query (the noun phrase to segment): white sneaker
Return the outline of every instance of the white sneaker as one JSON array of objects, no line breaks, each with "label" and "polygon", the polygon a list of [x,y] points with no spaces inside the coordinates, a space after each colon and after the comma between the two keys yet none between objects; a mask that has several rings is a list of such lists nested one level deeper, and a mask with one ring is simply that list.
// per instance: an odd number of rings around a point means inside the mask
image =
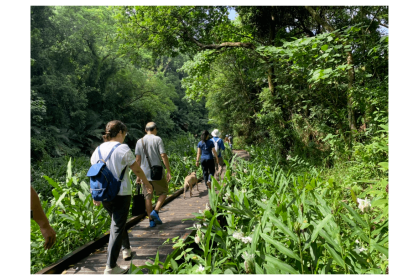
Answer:
[{"label": "white sneaker", "polygon": [[125,261],[130,259],[131,258],[132,250],[131,252],[131,247],[130,245],[130,249],[124,249],[123,252],[123,258]]},{"label": "white sneaker", "polygon": [[104,271],[104,274],[123,274],[127,273],[127,272],[129,268],[126,266],[121,267],[117,265],[113,268],[111,268],[107,266],[106,267]]}]

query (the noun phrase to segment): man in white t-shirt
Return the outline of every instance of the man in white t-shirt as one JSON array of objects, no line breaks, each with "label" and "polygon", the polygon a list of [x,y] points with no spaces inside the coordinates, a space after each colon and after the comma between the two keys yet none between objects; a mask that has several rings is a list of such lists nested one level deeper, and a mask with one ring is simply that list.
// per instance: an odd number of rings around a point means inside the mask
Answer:
[{"label": "man in white t-shirt", "polygon": [[[166,198],[168,191],[168,183],[171,179],[171,173],[168,158],[161,138],[157,134],[157,125],[153,122],[148,122],[145,129],[147,134],[142,138],[138,140],[135,148],[136,162],[139,163],[147,178],[153,187],[151,189],[143,185],[143,193],[145,194],[146,204],[146,210],[149,217],[150,228],[162,223],[158,213]],[[162,178],[159,180],[151,180],[151,171],[150,166],[161,165],[161,157],[167,170],[166,179],[164,177],[164,170],[162,173]],[[153,190],[159,197],[154,210],[152,212],[152,202]],[[149,154],[150,165],[145,155],[143,146],[142,139],[146,148],[146,152]],[[140,179],[138,177],[136,183],[140,183]]]}]

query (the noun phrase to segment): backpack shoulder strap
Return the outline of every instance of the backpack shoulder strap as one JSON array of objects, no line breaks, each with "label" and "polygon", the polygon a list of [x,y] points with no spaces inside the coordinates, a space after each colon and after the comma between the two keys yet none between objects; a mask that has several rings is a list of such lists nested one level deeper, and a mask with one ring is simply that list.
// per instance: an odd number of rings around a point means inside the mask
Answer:
[{"label": "backpack shoulder strap", "polygon": [[[115,145],[110,152],[104,162],[106,163],[106,162],[110,157],[114,150],[120,145],[122,144],[119,143]],[[99,151],[99,146],[98,148],[98,153]],[[101,155],[100,158],[102,159]]]}]

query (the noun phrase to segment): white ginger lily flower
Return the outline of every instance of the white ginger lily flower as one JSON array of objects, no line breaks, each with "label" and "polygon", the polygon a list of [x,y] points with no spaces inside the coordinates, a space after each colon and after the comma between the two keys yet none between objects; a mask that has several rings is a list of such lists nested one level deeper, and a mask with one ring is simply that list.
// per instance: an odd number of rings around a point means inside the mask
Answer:
[{"label": "white ginger lily flower", "polygon": [[203,272],[204,271],[204,267],[200,264],[199,269],[198,267],[197,272]]},{"label": "white ginger lily flower", "polygon": [[252,241],[252,237],[248,236],[249,237],[244,237],[241,239],[243,243],[248,244],[246,243],[251,243]]},{"label": "white ginger lily flower", "polygon": [[241,255],[244,260],[253,260],[255,256],[253,255],[255,254],[247,254],[249,253],[245,251],[244,254]]},{"label": "white ginger lily flower", "polygon": [[197,235],[196,235],[194,240],[196,244],[197,242],[197,245],[200,241],[200,237]]},{"label": "white ginger lily flower", "polygon": [[357,197],[357,202],[359,203],[358,207],[363,213],[366,209],[367,211],[371,206],[370,200],[366,199],[365,200],[358,198]]},{"label": "white ginger lily flower", "polygon": [[234,232],[233,234],[233,238],[237,239],[241,239],[240,240],[243,238],[243,233],[241,232]]}]

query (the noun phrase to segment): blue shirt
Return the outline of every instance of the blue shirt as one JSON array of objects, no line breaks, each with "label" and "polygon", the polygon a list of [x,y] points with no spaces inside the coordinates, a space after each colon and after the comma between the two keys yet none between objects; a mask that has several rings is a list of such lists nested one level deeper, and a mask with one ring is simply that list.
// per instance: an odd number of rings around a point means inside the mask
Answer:
[{"label": "blue shirt", "polygon": [[[218,141],[222,139],[220,138],[216,137],[211,138],[215,140],[214,141],[216,141],[218,145],[218,157],[221,157],[221,151],[224,150],[225,150],[225,145],[224,147],[223,139],[222,141]],[[214,140],[210,140],[212,141]]]},{"label": "blue shirt", "polygon": [[197,147],[201,149],[202,154],[201,155],[201,159],[213,159],[212,148],[214,148],[215,147],[213,141],[209,139],[204,143],[201,141],[199,142]]}]

